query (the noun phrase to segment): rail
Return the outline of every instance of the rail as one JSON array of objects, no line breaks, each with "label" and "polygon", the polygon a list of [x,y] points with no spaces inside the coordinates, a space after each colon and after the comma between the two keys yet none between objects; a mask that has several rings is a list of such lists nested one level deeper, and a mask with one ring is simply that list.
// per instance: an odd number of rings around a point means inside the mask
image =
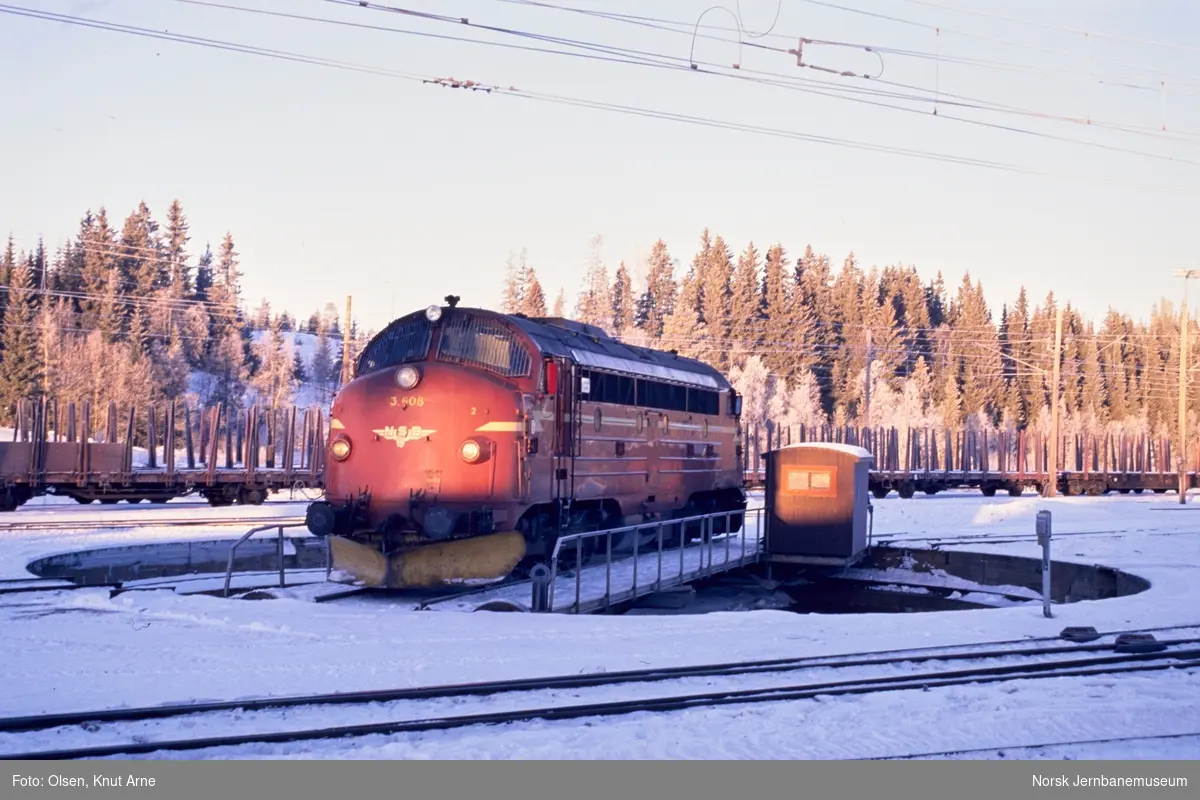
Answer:
[{"label": "rail", "polygon": [[[641,595],[662,590],[665,578],[669,587],[752,563],[759,559],[764,517],[762,508],[742,509],[645,523],[606,530],[569,534],[558,538],[549,561],[549,569],[535,576],[533,612],[553,611],[555,591],[559,574],[559,560],[565,546],[575,543],[575,599],[569,610],[573,613],[582,613],[582,584],[584,541],[604,539],[604,573],[605,589],[603,597],[586,605],[609,609],[615,604],[635,599]],[[633,557],[616,562],[622,566],[632,564],[632,578],[628,588],[613,589],[613,537],[631,534]],[[652,583],[639,583],[639,564],[648,553],[641,549],[642,533],[652,528],[656,534],[651,553],[656,552],[656,577]],[[664,577],[664,531],[676,527],[679,535],[678,571],[672,570]],[[685,540],[687,527],[700,526],[700,542],[690,548]],[[742,517],[739,534],[729,534],[735,514]],[[719,548],[718,535],[724,546],[724,558],[714,564],[714,554]],[[747,538],[751,519],[755,519],[752,547],[748,547]],[[724,520],[723,534],[716,534],[715,525],[716,520]],[[695,564],[689,565],[688,554],[699,554]],[[737,554],[733,554],[734,542],[740,538]]]},{"label": "rail", "polygon": [[230,549],[224,588],[223,596],[229,598],[235,554],[238,548],[257,533],[270,530],[278,530],[278,538],[279,576],[280,577],[279,588],[284,588],[286,584],[285,567],[285,547],[284,530],[288,528],[305,527],[304,521],[299,523],[273,524],[258,526],[249,530],[232,545]]}]

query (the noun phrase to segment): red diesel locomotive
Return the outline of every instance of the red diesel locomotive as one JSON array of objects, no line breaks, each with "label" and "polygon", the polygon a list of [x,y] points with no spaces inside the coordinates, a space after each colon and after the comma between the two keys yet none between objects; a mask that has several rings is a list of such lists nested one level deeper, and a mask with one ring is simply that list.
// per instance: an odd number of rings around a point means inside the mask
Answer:
[{"label": "red diesel locomotive", "polygon": [[355,376],[334,398],[325,472],[325,499],[309,506],[306,525],[315,536],[330,537],[334,568],[369,586],[427,586],[468,578],[499,578],[549,557],[560,535],[732,510],[732,530],[739,530],[745,506],[739,421],[741,400],[723,375],[704,363],[669,353],[623,344],[596,327],[558,318],[531,318],[457,306],[457,297],[446,297],[447,303],[398,318],[371,340],[358,359]]}]

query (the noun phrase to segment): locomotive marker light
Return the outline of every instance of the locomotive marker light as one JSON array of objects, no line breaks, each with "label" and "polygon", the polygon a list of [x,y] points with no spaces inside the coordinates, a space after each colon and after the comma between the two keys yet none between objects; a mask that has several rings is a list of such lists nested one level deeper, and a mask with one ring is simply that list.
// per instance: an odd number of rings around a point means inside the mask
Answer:
[{"label": "locomotive marker light", "polygon": [[1051,600],[1050,590],[1051,584],[1051,566],[1050,553],[1051,531],[1051,512],[1047,510],[1037,512],[1036,523],[1036,531],[1038,543],[1042,548],[1042,581],[1043,613],[1045,617],[1052,618],[1052,613],[1050,608]]},{"label": "locomotive marker light", "polygon": [[349,455],[352,448],[349,440],[343,436],[339,436],[332,443],[330,447],[332,454],[337,461],[344,461]]},{"label": "locomotive marker light", "polygon": [[419,381],[420,376],[416,368],[411,366],[404,366],[396,372],[396,383],[403,389],[410,390],[414,388]]},{"label": "locomotive marker light", "polygon": [[434,323],[438,321],[442,314],[442,310],[439,306],[431,305],[426,309],[425,314],[426,317],[429,322]]}]

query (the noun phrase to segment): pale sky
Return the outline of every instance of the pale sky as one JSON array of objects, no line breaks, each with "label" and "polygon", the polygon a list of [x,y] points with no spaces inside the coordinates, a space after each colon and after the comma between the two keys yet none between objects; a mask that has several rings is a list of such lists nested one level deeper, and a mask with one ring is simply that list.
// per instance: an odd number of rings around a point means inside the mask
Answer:
[{"label": "pale sky", "polygon": [[[705,71],[673,70],[431,38],[435,35],[579,52],[578,47],[326,0],[217,0],[213,2],[407,31],[369,30],[166,0],[14,0],[17,6],[381,68],[793,132],[810,137],[1003,163],[1043,175],[998,170],[492,94],[467,91],[0,13],[0,233],[29,249],[42,234],[53,249],[74,234],[84,211],[105,205],[116,226],[143,199],[161,222],[171,199],[180,198],[192,224],[192,254],[232,231],[244,266],[243,299],[251,309],[263,298],[300,316],[351,294],[357,319],[370,328],[455,292],[466,306],[498,304],[505,258],[525,246],[551,303],[562,286],[572,311],[592,235],[600,234],[610,271],[623,259],[635,270],[660,236],[685,270],[707,225],[735,250],[781,242],[794,257],[810,244],[838,266],[852,249],[862,265],[914,264],[926,280],[941,269],[952,288],[966,269],[981,280],[995,316],[1023,282],[1036,302],[1051,289],[1098,320],[1109,306],[1143,318],[1157,298],[1181,294],[1175,268],[1199,268],[1200,5],[1182,0],[1137,4],[1112,0],[740,0],[704,16],[701,33],[731,41],[697,40],[694,58]],[[687,66],[692,35],[598,18],[561,9],[601,10],[693,25],[713,0],[545,0],[555,8],[505,0],[394,0],[384,5],[469,19],[473,23],[652,53],[656,61]],[[883,48],[882,59],[861,49],[806,43],[804,63],[872,77],[846,77],[795,65],[797,37]],[[944,104],[949,93],[972,105],[1004,106],[1007,114]],[[735,29],[739,4],[744,32],[740,54]],[[748,77],[789,83],[792,88],[753,82]],[[957,122],[952,115],[1010,129]]]}]

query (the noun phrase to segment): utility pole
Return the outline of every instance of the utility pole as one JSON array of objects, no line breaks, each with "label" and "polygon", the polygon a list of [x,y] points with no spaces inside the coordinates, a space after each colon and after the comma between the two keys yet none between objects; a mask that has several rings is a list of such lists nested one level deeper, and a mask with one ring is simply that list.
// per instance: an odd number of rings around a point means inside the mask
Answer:
[{"label": "utility pole", "polygon": [[350,381],[350,360],[351,346],[350,339],[351,317],[351,296],[346,296],[346,306],[345,321],[343,331],[343,358],[341,382],[343,387]]},{"label": "utility pole", "polygon": [[1059,305],[1056,312],[1056,323],[1053,367],[1052,371],[1051,400],[1052,405],[1051,440],[1049,451],[1048,480],[1046,497],[1054,497],[1057,493],[1057,483],[1059,466],[1058,461],[1059,448],[1061,443],[1059,428],[1060,384],[1060,374],[1062,347],[1063,307]]},{"label": "utility pole", "polygon": [[1177,451],[1178,491],[1180,505],[1186,505],[1188,485],[1187,466],[1187,401],[1186,392],[1188,383],[1189,351],[1189,334],[1190,322],[1187,307],[1187,291],[1189,279],[1200,275],[1200,270],[1179,270],[1174,274],[1184,278],[1184,291],[1181,305],[1180,326],[1179,375],[1178,398],[1178,430],[1176,446]]},{"label": "utility pole", "polygon": [[869,327],[865,332],[865,351],[866,355],[865,368],[864,405],[864,427],[869,429],[871,424],[870,409],[871,387],[871,368],[873,357],[872,335]]},{"label": "utility pole", "polygon": [[[42,298],[42,313],[44,329],[42,333],[43,343],[43,395],[48,398],[50,394],[51,381],[49,347],[51,321],[50,308],[47,285],[48,257],[43,251],[43,258],[40,279],[40,286]],[[56,427],[59,421],[55,420]]]}]

